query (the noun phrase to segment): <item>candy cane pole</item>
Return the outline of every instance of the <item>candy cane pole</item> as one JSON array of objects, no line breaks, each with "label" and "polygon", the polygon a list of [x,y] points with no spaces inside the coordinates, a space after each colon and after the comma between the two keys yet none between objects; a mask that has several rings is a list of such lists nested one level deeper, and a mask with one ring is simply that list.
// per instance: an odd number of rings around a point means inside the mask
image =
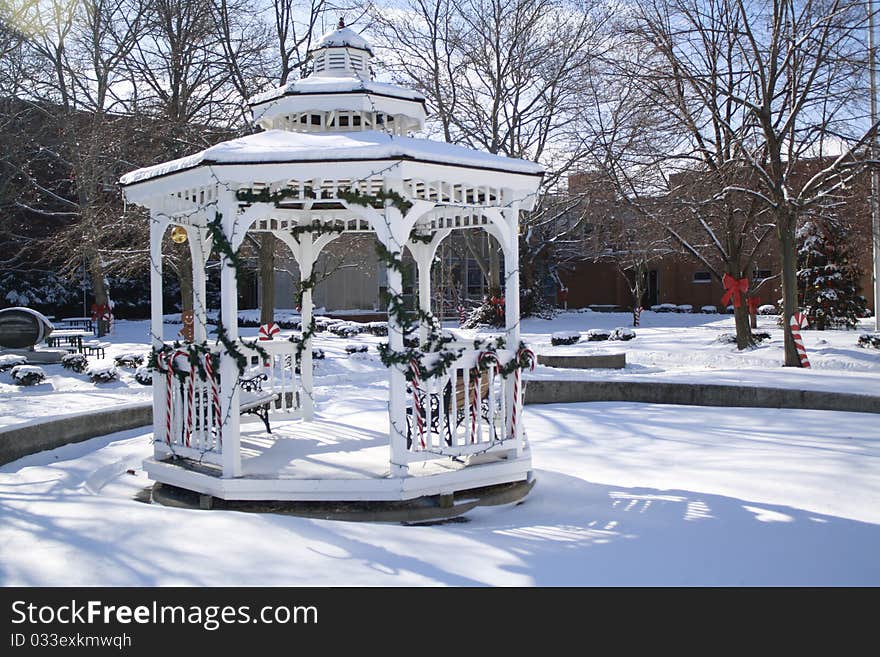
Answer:
[{"label": "candy cane pole", "polygon": [[[513,406],[511,416],[511,437],[516,438],[516,422],[518,409],[521,405],[521,368],[517,367],[514,372],[514,383]],[[530,349],[524,348],[517,352],[516,360],[518,365],[521,361],[523,356],[529,359],[530,367],[530,371],[534,370],[536,359],[535,354]]]},{"label": "candy cane pole", "polygon": [[410,360],[410,367],[412,374],[413,410],[416,420],[421,446],[423,450],[426,446],[424,438],[424,420],[421,400],[419,396],[420,388],[420,378],[419,365],[416,359]]},{"label": "candy cane pole", "polygon": [[810,368],[811,366],[806,353],[802,337],[800,333],[800,329],[808,324],[808,320],[802,312],[797,312],[792,315],[790,325],[791,330],[796,350],[800,359],[802,368]]},{"label": "candy cane pole", "polygon": [[190,447],[193,428],[193,417],[195,377],[195,369],[191,366],[188,379],[187,398],[187,426],[185,438],[186,447]]},{"label": "candy cane pole", "polygon": [[172,441],[172,409],[173,403],[172,399],[173,391],[173,362],[176,354],[172,353],[168,355],[166,362],[167,369],[166,378],[166,442],[169,446]]},{"label": "candy cane pole", "polygon": [[205,353],[205,370],[211,387],[212,403],[212,407],[215,418],[215,425],[217,433],[218,444],[222,444],[222,418],[219,392],[216,379],[214,375],[212,357],[210,353]]}]

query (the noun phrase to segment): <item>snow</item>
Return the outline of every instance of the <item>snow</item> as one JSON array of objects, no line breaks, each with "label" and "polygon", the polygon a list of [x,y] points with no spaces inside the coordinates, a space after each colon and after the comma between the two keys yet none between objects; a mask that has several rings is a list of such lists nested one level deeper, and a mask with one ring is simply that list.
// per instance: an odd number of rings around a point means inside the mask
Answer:
[{"label": "snow", "polygon": [[329,31],[321,36],[316,43],[310,50],[313,51],[321,48],[350,46],[356,48],[371,51],[369,44],[364,37],[347,27],[342,27]]},{"label": "snow", "polygon": [[0,356],[0,370],[10,369],[11,368],[18,365],[24,365],[27,359],[23,356],[15,354],[4,354]]},{"label": "snow", "polygon": [[[759,409],[726,409],[616,403],[529,406],[525,410],[538,484],[521,505],[475,509],[462,522],[420,527],[306,519],[274,514],[193,511],[145,504],[134,500],[149,483],[139,465],[150,452],[149,436],[139,429],[35,454],[0,468],[0,543],[5,547],[0,586],[288,585],[292,586],[555,585],[710,585],[877,586],[880,582],[880,469],[872,465],[880,458],[875,416],[867,414]],[[347,414],[369,417],[383,414],[382,390],[370,391],[345,383],[338,394]]]},{"label": "snow", "polygon": [[717,307],[713,305],[704,305],[703,307],[702,305],[700,311],[703,313],[713,314],[718,312]]},{"label": "snow", "polygon": [[269,130],[217,144],[196,154],[129,172],[120,179],[121,184],[129,185],[171,173],[190,169],[203,164],[221,163],[328,162],[338,160],[383,160],[403,157],[437,163],[488,168],[536,176],[543,172],[541,165],[523,160],[512,159],[433,140],[393,136],[377,131],[342,133],[297,133],[280,130]]},{"label": "snow", "polygon": [[[110,435],[36,454],[0,467],[0,545],[4,545],[0,585],[199,585],[880,585],[880,441],[876,415],[820,411],[689,407],[618,403],[525,406],[524,413],[538,485],[522,505],[472,510],[464,522],[418,527],[311,520],[281,515],[191,511],[135,502],[149,484],[140,463],[153,452],[147,428]],[[880,352],[855,346],[873,320],[862,320],[862,331],[803,331],[813,369],[782,368],[782,332],[773,316],[758,316],[759,329],[772,338],[744,352],[714,339],[735,327],[731,315],[643,312],[637,338],[614,346],[627,352],[625,370],[561,370],[539,365],[526,379],[561,379],[704,382],[879,394]],[[315,362],[317,413],[366,430],[387,427],[387,373],[372,347],[384,339],[364,333],[346,339],[320,332],[315,344],[327,357]],[[119,370],[120,381],[98,385],[57,365],[46,365],[47,383],[30,389],[12,385],[8,373],[0,375],[0,428],[76,412],[150,402],[150,387],[137,384],[131,371]],[[551,320],[525,319],[521,324],[524,340],[538,353],[598,353],[609,343],[583,342],[562,348],[549,345],[553,334],[625,329],[631,314],[566,312]],[[148,351],[148,322],[121,321],[106,339],[108,364],[117,355]],[[320,459],[342,461],[365,445],[344,443],[338,436],[307,436],[321,445]],[[305,440],[294,438],[296,422],[273,422],[274,452],[295,452]],[[489,337],[493,332],[455,329],[459,338]],[[347,346],[369,346],[368,354],[347,355]],[[258,328],[241,328],[243,337],[256,337]],[[247,429],[263,440],[257,423]]]}]

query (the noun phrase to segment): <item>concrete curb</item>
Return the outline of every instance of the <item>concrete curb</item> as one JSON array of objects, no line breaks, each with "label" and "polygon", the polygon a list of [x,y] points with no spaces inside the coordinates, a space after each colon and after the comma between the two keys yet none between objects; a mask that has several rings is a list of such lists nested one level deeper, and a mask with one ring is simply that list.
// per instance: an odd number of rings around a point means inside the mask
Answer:
[{"label": "concrete curb", "polygon": [[[727,385],[633,381],[527,380],[524,403],[537,404],[612,401],[703,406],[809,409],[854,412],[880,413],[880,397],[848,393]],[[108,410],[80,414],[37,423],[0,429],[0,466],[27,455],[100,436],[152,424],[152,403],[126,405]]]},{"label": "concrete curb", "polygon": [[620,369],[625,368],[626,364],[625,352],[618,353],[583,355],[549,355],[539,354],[537,357],[539,364],[557,368],[578,369]]},{"label": "concrete curb", "polygon": [[876,413],[880,413],[880,397],[849,393],[728,385],[635,381],[527,380],[524,404],[539,404],[610,401],[706,406],[805,409]]},{"label": "concrete curb", "polygon": [[140,404],[129,404],[108,410],[80,414],[53,419],[48,421],[0,429],[0,465],[8,463],[24,456],[116,432],[152,424],[152,402]]}]

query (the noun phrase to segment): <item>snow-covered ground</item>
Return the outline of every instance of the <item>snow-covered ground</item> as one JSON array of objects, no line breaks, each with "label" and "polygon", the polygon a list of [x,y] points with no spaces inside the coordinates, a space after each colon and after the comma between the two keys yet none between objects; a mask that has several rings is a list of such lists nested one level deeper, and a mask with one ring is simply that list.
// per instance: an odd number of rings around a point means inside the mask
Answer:
[{"label": "snow-covered ground", "polygon": [[[0,585],[741,585],[880,585],[880,432],[877,414],[598,403],[526,407],[525,413],[538,485],[522,505],[471,511],[465,521],[417,527],[310,520],[280,515],[173,509],[136,501],[149,484],[140,464],[151,452],[150,434],[141,428],[26,457],[0,468]],[[880,351],[856,348],[859,331],[804,332],[813,370],[782,368],[782,334],[773,317],[761,317],[759,328],[772,334],[769,342],[741,353],[717,337],[734,329],[731,316],[645,312],[635,340],[550,346],[551,334],[628,326],[629,315],[571,312],[551,320],[524,320],[523,337],[538,353],[590,353],[626,350],[626,370],[558,370],[539,366],[531,377],[698,381],[784,386],[880,394]],[[149,391],[122,368],[120,381],[99,385],[57,366],[45,366],[47,382],[21,389],[0,373],[0,426],[149,400]],[[328,357],[316,362],[318,413],[364,413],[363,417],[383,418],[388,379],[374,348],[383,338],[366,335],[343,339],[324,332],[316,342]],[[147,322],[118,322],[105,356],[147,351]],[[368,344],[369,353],[347,355],[346,345]],[[275,440],[296,440],[293,433],[278,427]],[[242,330],[242,335],[256,335],[256,327]],[[166,338],[178,328],[168,324]]]},{"label": "snow-covered ground", "polygon": [[[151,450],[149,434],[137,429],[30,456],[0,468],[0,585],[867,585],[880,586],[880,439],[874,414],[600,403],[526,407],[526,417],[538,483],[521,505],[473,510],[464,521],[423,527],[313,520],[273,514],[185,510],[145,504],[134,499],[149,483],[139,467]],[[367,413],[381,411],[381,389],[340,384],[338,394]]]},{"label": "snow-covered ground", "polygon": [[[611,330],[631,324],[629,313],[565,312],[551,320],[527,319],[522,322],[523,339],[539,353],[580,354],[626,351],[627,367],[622,370],[575,370],[538,367],[528,378],[619,379],[743,384],[850,392],[880,395],[880,350],[856,347],[859,331],[803,331],[812,369],[783,368],[782,333],[773,316],[759,316],[759,330],[769,332],[772,339],[741,353],[733,345],[719,341],[719,336],[734,332],[732,315],[643,312],[635,338],[627,341],[587,342],[586,335],[590,329]],[[30,387],[15,386],[8,372],[0,374],[0,427],[148,400],[150,389],[135,382],[134,370],[121,368],[118,382],[93,384],[86,374],[75,374],[57,365],[42,366],[47,375],[45,383]],[[326,353],[327,359],[315,362],[318,393],[331,394],[338,381],[384,382],[387,372],[378,360],[375,347],[383,338],[364,334],[345,339],[326,332],[319,333],[314,344]],[[105,353],[108,360],[122,353],[147,353],[149,325],[147,321],[118,321],[112,335],[101,339],[110,344]],[[567,346],[550,346],[553,332],[581,332],[582,342]],[[346,345],[369,345],[369,355],[345,353]],[[172,339],[180,325],[166,324],[165,339]],[[258,328],[241,328],[242,337],[256,337]],[[293,311],[278,311],[277,317],[289,320]],[[258,318],[257,311],[242,311],[251,320]],[[873,326],[873,320],[862,320],[865,332]],[[460,331],[461,337],[474,337],[477,331]],[[283,330],[281,338],[291,333]]]}]

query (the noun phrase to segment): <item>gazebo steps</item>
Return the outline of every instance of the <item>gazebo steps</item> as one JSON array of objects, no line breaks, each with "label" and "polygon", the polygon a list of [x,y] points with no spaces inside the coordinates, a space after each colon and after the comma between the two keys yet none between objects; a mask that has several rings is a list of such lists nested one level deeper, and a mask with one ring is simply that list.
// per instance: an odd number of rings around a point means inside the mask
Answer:
[{"label": "gazebo steps", "polygon": [[431,524],[457,518],[478,506],[489,506],[515,503],[525,498],[535,484],[534,478],[521,481],[461,491],[453,494],[425,496],[405,501],[339,501],[333,502],[311,501],[249,501],[225,500],[199,494],[192,491],[159,483],[154,484],[152,491],[152,501],[168,506],[193,509],[217,509],[259,513],[276,513],[311,518],[348,521],[375,522],[397,522],[405,524]]}]

